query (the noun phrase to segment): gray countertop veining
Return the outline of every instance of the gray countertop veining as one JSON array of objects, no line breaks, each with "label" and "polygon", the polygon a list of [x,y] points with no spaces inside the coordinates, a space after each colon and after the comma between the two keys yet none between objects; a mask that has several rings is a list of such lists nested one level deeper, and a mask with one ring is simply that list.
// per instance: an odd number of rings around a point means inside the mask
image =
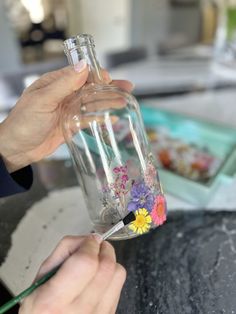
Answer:
[{"label": "gray countertop veining", "polygon": [[195,313],[207,314],[214,313],[236,313],[236,307],[236,213],[219,212],[213,213],[198,211],[191,213],[184,213],[180,211],[169,215],[167,224],[145,236],[124,242],[115,243],[118,260],[126,267],[128,275],[119,306],[118,314],[132,313],[139,314],[166,314]]}]

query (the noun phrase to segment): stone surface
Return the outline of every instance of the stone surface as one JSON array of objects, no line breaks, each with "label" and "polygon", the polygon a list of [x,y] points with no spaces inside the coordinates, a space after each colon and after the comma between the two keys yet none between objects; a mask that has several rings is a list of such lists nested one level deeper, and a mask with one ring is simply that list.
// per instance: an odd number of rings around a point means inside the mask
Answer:
[{"label": "stone surface", "polygon": [[30,285],[42,262],[52,251],[63,236],[68,235],[88,234],[91,229],[91,225],[83,199],[81,191],[77,184],[73,170],[69,167],[65,167],[65,163],[61,161],[52,161],[39,164],[34,174],[34,183],[30,191],[0,200],[0,279],[11,292],[14,296]]},{"label": "stone surface", "polygon": [[158,313],[163,314],[197,313],[236,313],[236,301],[235,297],[236,289],[236,213],[219,212],[213,213],[198,211],[194,213],[179,212],[169,215],[167,224],[147,235],[134,239],[114,244],[118,257],[118,261],[126,267],[128,275],[126,283],[122,293],[118,311],[119,314],[133,313],[140,314]]},{"label": "stone surface", "polygon": [[[223,208],[215,212],[190,208],[180,211],[169,211],[168,221],[165,225],[146,235],[135,239],[119,242],[113,242],[117,253],[118,261],[126,267],[128,275],[126,283],[122,293],[117,314],[142,314],[157,313],[162,314],[197,313],[236,313],[236,211],[228,212]],[[38,165],[32,189],[27,193],[0,200],[0,278],[12,293],[16,294],[29,285],[34,276],[39,265],[64,234],[85,232],[88,225],[83,214],[77,216],[77,212],[78,188],[74,187],[77,181],[69,163],[55,160],[45,162]],[[80,200],[81,211],[86,209]]]}]

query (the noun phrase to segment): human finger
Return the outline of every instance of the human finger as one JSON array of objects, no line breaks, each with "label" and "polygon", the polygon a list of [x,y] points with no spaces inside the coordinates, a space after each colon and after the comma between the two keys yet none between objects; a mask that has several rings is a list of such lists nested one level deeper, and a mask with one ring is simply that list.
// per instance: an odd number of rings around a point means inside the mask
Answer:
[{"label": "human finger", "polygon": [[85,62],[84,63],[82,59],[81,63],[74,67],[70,66],[59,70],[62,74],[56,79],[42,88],[37,88],[33,89],[30,95],[34,97],[37,101],[36,104],[42,104],[48,110],[55,110],[58,106],[65,98],[67,96],[78,90],[80,88],[85,84],[88,76],[88,68]]},{"label": "human finger", "polygon": [[106,69],[102,68],[101,67],[101,71],[103,79],[105,82],[105,83],[109,83],[107,84],[111,83],[112,80],[110,75],[108,71]]},{"label": "human finger", "polygon": [[134,88],[134,84],[131,82],[127,80],[113,80],[111,83],[111,84],[124,90],[127,92],[131,92]]},{"label": "human finger", "polygon": [[74,301],[72,305],[76,309],[83,309],[83,313],[93,313],[99,303],[104,296],[104,293],[112,280],[116,270],[116,258],[114,249],[112,245],[108,242],[104,241],[101,246],[99,257],[99,264],[96,275],[91,282],[87,285],[85,289]]},{"label": "human finger", "polygon": [[[59,79],[67,76],[68,75],[79,73],[79,71],[73,71],[76,70],[76,67],[71,66],[67,66],[60,69],[53,71],[52,71],[45,73],[42,75],[27,88],[24,91],[24,93],[26,93],[34,91],[38,89],[40,89],[49,85]],[[82,66],[86,65],[86,63],[82,62]]]},{"label": "human finger", "polygon": [[[76,133],[80,130],[91,127],[91,123],[95,123],[98,125],[103,125],[106,121],[105,122],[106,118],[102,115],[101,116],[97,115],[89,115],[85,116],[85,115],[75,119],[73,119],[70,124],[70,128],[68,130],[67,128],[67,133],[65,135],[67,139],[68,140],[72,138],[75,134]],[[109,116],[110,122],[113,126],[119,119],[119,117],[117,116],[111,115],[113,116]]]},{"label": "human finger", "polygon": [[[45,73],[42,75],[36,80],[27,88],[24,91],[24,93],[27,93],[35,90],[40,89],[52,83],[62,77],[68,74],[68,69],[70,72],[70,69],[74,67],[70,66],[66,66],[66,67],[56,70]],[[104,80],[106,83],[110,83],[112,80],[107,70],[103,69],[101,69],[102,76]]]},{"label": "human finger", "polygon": [[42,264],[36,276],[36,280],[40,278],[45,274],[47,273],[55,267],[59,265],[66,259],[74,253],[78,249],[85,238],[84,236],[65,236],[58,244],[51,254],[50,255]]},{"label": "human finger", "polygon": [[114,314],[116,313],[116,309],[119,301],[121,292],[126,278],[126,271],[123,266],[117,263],[116,265],[116,269],[113,277],[111,281],[99,303],[96,308],[95,312],[92,314]]},{"label": "human finger", "polygon": [[114,85],[128,92],[131,92],[134,88],[134,84],[131,82],[127,80],[112,80],[112,79],[108,71],[104,69],[101,69],[103,79],[104,79],[106,83]]},{"label": "human finger", "polygon": [[86,113],[95,112],[110,109],[120,109],[125,107],[127,103],[127,102],[124,98],[120,97],[115,97],[117,98],[109,99],[100,99],[102,100],[97,99],[93,101],[86,103],[84,103],[82,107]]},{"label": "human finger", "polygon": [[86,238],[81,244],[78,250],[71,255],[62,265],[55,275],[46,283],[43,285],[46,292],[46,289],[48,294],[53,293],[55,299],[63,298],[63,302],[67,304],[71,302],[82,292],[89,282],[93,279],[96,274],[98,268],[99,262],[100,243],[91,236]]},{"label": "human finger", "polygon": [[[91,279],[95,276],[99,259],[98,257],[100,250],[100,238],[99,240],[94,236],[89,236],[82,241],[78,250],[73,253],[68,258],[54,276],[45,283],[39,287],[29,296],[25,298],[20,308],[20,313],[25,314],[37,312],[38,313],[50,312],[55,313],[61,312],[72,313],[67,311],[75,297],[84,290],[84,288]],[[76,243],[72,243],[71,239],[67,238],[56,250],[58,250],[62,248],[66,242],[69,247],[69,252],[73,251],[76,247]],[[67,252],[67,247],[63,247]]]}]

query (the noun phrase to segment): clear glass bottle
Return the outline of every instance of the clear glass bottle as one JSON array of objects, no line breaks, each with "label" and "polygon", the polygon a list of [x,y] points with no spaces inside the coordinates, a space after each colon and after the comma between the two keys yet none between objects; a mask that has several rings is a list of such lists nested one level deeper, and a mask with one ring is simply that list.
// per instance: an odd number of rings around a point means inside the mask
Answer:
[{"label": "clear glass bottle", "polygon": [[62,129],[71,154],[77,176],[83,191],[89,214],[96,232],[102,233],[127,215],[129,211],[135,211],[136,220],[115,234],[111,239],[127,239],[144,233],[162,224],[166,219],[166,203],[158,177],[156,164],[151,152],[144,127],[138,103],[132,95],[115,86],[105,83],[95,52],[93,37],[84,33],[68,39],[64,43],[64,50],[71,65],[75,65],[82,59],[86,59],[89,69],[88,82],[71,100],[63,109],[62,116]]}]

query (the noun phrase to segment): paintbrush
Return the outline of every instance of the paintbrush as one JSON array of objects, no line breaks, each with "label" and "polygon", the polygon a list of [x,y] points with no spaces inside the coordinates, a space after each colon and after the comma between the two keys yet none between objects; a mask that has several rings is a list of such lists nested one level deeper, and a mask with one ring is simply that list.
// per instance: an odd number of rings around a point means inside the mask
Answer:
[{"label": "paintbrush", "polygon": [[132,212],[131,212],[121,220],[115,225],[106,232],[104,234],[100,235],[102,240],[105,240],[128,224],[135,220],[135,214]]},{"label": "paintbrush", "polygon": [[[0,314],[2,314],[6,312],[18,303],[22,301],[22,300],[33,292],[36,288],[40,286],[46,282],[57,272],[61,265],[59,265],[45,275],[25,290],[15,297],[0,307]],[[135,220],[135,213],[131,212],[126,216],[110,229],[108,231],[101,235],[101,240],[105,240],[106,239],[130,223]]]}]

